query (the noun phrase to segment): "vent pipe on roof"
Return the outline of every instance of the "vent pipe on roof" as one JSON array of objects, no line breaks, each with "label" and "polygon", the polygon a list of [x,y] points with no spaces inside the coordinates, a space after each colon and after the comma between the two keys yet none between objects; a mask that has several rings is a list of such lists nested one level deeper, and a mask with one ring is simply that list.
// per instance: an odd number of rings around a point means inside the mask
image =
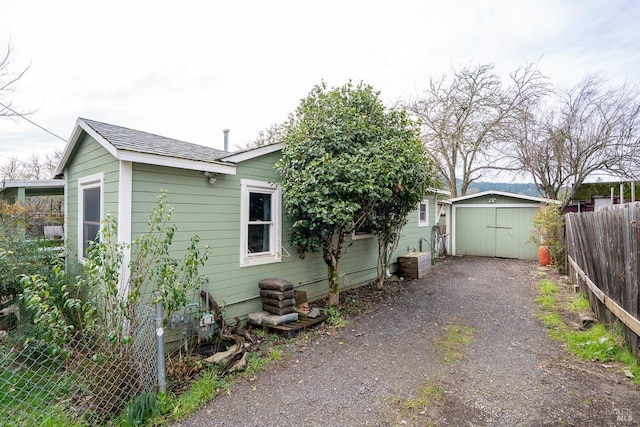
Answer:
[{"label": "vent pipe on roof", "polygon": [[223,130],[224,136],[224,151],[227,152],[229,151],[229,145],[228,147],[229,141],[229,129],[225,129]]}]

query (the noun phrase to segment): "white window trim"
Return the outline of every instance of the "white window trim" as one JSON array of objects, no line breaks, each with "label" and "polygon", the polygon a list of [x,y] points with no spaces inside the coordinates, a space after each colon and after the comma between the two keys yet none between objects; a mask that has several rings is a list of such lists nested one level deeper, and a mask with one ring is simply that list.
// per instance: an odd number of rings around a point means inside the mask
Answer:
[{"label": "white window trim", "polygon": [[373,232],[365,233],[359,233],[358,235],[354,229],[351,233],[351,237],[352,241],[366,239],[372,239],[374,235]]},{"label": "white window trim", "polygon": [[358,234],[354,229],[351,233],[351,240],[353,241],[367,239],[371,239],[375,236],[374,235],[373,231],[366,233],[363,232]]},{"label": "white window trim", "polygon": [[84,199],[84,190],[86,189],[100,187],[100,222],[104,221],[104,173],[99,173],[79,178],[77,187],[78,195],[78,215],[77,219],[78,235],[78,260],[83,263],[85,259],[83,251],[84,242],[83,237]]},{"label": "white window trim", "polygon": [[[241,217],[240,224],[240,267],[266,264],[280,262],[282,257],[281,249],[282,241],[282,213],[281,190],[277,184],[255,180],[241,179],[241,202],[240,213]],[[247,250],[248,242],[249,208],[249,196],[251,192],[267,193],[272,195],[271,207],[272,209],[272,228],[270,231],[270,249],[268,253],[253,254],[249,254]]]},{"label": "white window trim", "polygon": [[[423,199],[420,203],[418,209],[418,226],[421,227],[425,227],[429,226],[429,199]],[[425,209],[426,217],[426,221],[422,221],[420,217],[420,213],[421,209],[420,208],[423,203],[426,207]]]},{"label": "white window trim", "polygon": [[372,239],[374,236],[374,234],[372,233],[368,233],[356,234],[356,232],[354,230],[351,235],[352,240]]}]

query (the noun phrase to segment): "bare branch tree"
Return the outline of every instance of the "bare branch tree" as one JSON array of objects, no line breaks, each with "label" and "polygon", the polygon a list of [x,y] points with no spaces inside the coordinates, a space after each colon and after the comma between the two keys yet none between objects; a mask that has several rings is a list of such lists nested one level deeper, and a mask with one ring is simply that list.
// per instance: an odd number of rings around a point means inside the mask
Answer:
[{"label": "bare branch tree", "polygon": [[12,157],[7,161],[0,166],[0,177],[3,179],[14,180],[23,179],[23,163],[16,158],[17,157]]},{"label": "bare branch tree", "polygon": [[54,178],[54,174],[57,166],[62,156],[62,152],[57,149],[52,153],[44,155],[44,160],[34,153],[28,160],[22,161],[15,157],[10,158],[8,161],[0,165],[0,178],[5,179],[17,180],[24,179],[50,179]]},{"label": "bare branch tree", "polygon": [[11,63],[10,58],[13,50],[10,40],[9,42],[4,55],[0,57],[0,118],[18,116],[24,114],[21,113],[13,107],[13,101],[11,98],[13,94],[16,90],[18,81],[23,77],[28,70],[29,66],[18,72],[11,71]]},{"label": "bare branch tree", "polygon": [[546,197],[556,199],[561,197],[566,206],[574,196],[577,187],[589,177],[600,173],[627,179],[638,179],[640,167],[640,93],[638,88],[626,84],[615,88],[608,88],[603,80],[592,74],[570,89],[564,89],[556,91],[556,101],[545,110],[540,110],[522,118],[513,136],[516,165],[530,173],[539,189]]},{"label": "bare branch tree", "polygon": [[62,157],[62,150],[57,149],[51,154],[45,155],[44,163],[42,165],[46,179],[51,179],[55,178],[55,172],[58,165]]},{"label": "bare branch tree", "polygon": [[247,148],[257,147],[283,142],[286,129],[284,124],[274,123],[264,130],[261,130],[255,140],[252,141],[247,144]]},{"label": "bare branch tree", "polygon": [[44,168],[41,160],[36,154],[32,154],[26,163],[25,168],[24,174],[26,179],[37,180],[43,179],[44,172],[43,170]]},{"label": "bare branch tree", "polygon": [[405,106],[416,116],[421,119],[423,139],[428,151],[437,165],[453,197],[458,196],[457,179],[461,180],[460,195],[466,194],[469,185],[490,170],[507,167],[501,160],[507,159],[500,147],[509,142],[510,127],[518,123],[518,118],[548,93],[548,80],[532,64],[518,69],[510,75],[508,87],[504,87],[500,79],[495,73],[493,65],[481,65],[454,72],[452,81],[448,83],[445,76],[439,80],[430,79],[430,84],[423,97],[409,103]]}]

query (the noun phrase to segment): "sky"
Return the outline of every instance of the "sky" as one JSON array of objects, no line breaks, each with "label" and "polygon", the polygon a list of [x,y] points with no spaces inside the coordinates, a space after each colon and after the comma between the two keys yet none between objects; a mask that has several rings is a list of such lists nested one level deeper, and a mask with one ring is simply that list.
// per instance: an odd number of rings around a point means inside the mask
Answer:
[{"label": "sky", "polygon": [[22,160],[64,149],[78,116],[222,149],[224,129],[228,129],[231,147],[242,147],[274,123],[283,123],[315,85],[325,81],[330,87],[361,81],[374,87],[387,105],[418,96],[426,89],[430,78],[439,78],[465,66],[493,64],[497,73],[506,78],[516,68],[533,63],[556,85],[573,86],[589,74],[598,73],[613,84],[640,83],[640,2],[635,0],[509,0],[279,1],[204,1],[124,0],[98,1],[76,0],[1,0],[0,5],[0,50],[12,44],[10,71],[16,73],[30,67],[10,98],[14,108],[34,112],[27,117],[62,140],[21,118],[0,118],[0,164],[12,157]]}]

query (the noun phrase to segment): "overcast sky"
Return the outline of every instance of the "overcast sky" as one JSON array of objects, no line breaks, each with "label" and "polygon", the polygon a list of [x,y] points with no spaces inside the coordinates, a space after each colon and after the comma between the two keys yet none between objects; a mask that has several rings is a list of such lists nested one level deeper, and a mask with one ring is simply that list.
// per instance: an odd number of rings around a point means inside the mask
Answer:
[{"label": "overcast sky", "polygon": [[[12,42],[11,68],[16,72],[31,65],[13,97],[14,107],[37,111],[28,118],[67,140],[79,116],[222,149],[224,128],[229,128],[231,144],[243,146],[271,124],[283,122],[314,85],[324,80],[331,86],[340,86],[350,79],[372,85],[386,102],[416,96],[427,87],[429,77],[439,77],[467,65],[492,63],[502,76],[527,63],[533,63],[556,84],[573,85],[590,73],[599,73],[614,83],[637,83],[640,78],[640,0],[562,0],[318,1],[213,1],[113,0],[109,1],[65,0],[2,0],[0,4],[0,47]],[[64,148],[65,143],[22,119],[0,119],[0,164],[13,155],[25,161],[32,153],[42,155]]]}]

